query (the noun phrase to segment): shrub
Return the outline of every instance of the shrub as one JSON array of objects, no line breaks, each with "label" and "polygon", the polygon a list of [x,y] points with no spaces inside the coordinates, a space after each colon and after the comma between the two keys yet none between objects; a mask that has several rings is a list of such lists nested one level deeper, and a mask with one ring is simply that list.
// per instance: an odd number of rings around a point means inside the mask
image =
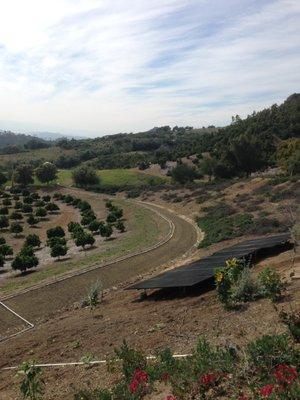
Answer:
[{"label": "shrub", "polygon": [[299,343],[300,341],[300,312],[292,313],[281,311],[280,316],[281,320],[288,326],[289,330],[295,341]]},{"label": "shrub", "polygon": [[44,207],[40,207],[38,208],[37,209],[35,214],[37,217],[44,218],[47,214],[47,212],[45,208]]},{"label": "shrub", "polygon": [[123,233],[125,230],[125,226],[123,222],[121,221],[117,221],[115,225],[116,229],[120,232]]},{"label": "shrub", "polygon": [[12,269],[21,271],[21,273],[25,273],[27,269],[30,269],[37,266],[39,262],[38,263],[38,258],[34,256],[30,256],[23,254],[19,253],[13,261],[12,264]]},{"label": "shrub", "polygon": [[9,227],[9,221],[7,216],[2,215],[1,217],[0,215],[0,229],[2,230],[8,227]]},{"label": "shrub", "polygon": [[8,215],[9,214],[9,210],[8,207],[3,207],[1,208],[0,209],[0,215]]},{"label": "shrub", "polygon": [[241,274],[243,267],[243,263],[239,260],[235,258],[226,261],[226,267],[217,269],[215,275],[215,279],[217,290],[218,297],[221,302],[227,307],[231,307],[235,300],[233,294],[233,286],[238,280]]},{"label": "shrub", "polygon": [[87,166],[80,166],[74,170],[72,174],[72,178],[76,186],[82,186],[95,185],[100,183],[100,179],[95,170],[94,169]]},{"label": "shrub", "polygon": [[60,226],[56,226],[56,227],[48,229],[47,232],[47,238],[49,239],[55,237],[64,237],[65,235],[64,229]]},{"label": "shrub", "polygon": [[274,301],[278,300],[281,297],[282,293],[283,288],[284,290],[285,285],[282,281],[280,275],[273,269],[269,268],[265,268],[259,275],[259,280],[262,290],[262,295]]},{"label": "shrub", "polygon": [[10,216],[11,219],[16,220],[21,220],[23,219],[23,215],[22,214],[17,212],[13,212]]},{"label": "shrub", "polygon": [[299,359],[299,353],[295,351],[293,347],[289,342],[288,336],[285,334],[280,335],[266,335],[255,341],[248,344],[247,349],[247,356],[250,367],[258,368],[263,378],[264,377],[268,377],[270,373],[275,369],[275,367],[281,364],[295,365]]},{"label": "shrub", "polygon": [[38,235],[34,234],[30,234],[26,237],[25,244],[28,246],[36,247],[40,247],[41,243],[41,241]]},{"label": "shrub", "polygon": [[53,213],[60,210],[59,206],[55,203],[48,203],[45,208],[47,208],[45,209],[51,213]]},{"label": "shrub", "polygon": [[4,237],[0,237],[0,245],[6,244],[6,239]]},{"label": "shrub", "polygon": [[20,386],[20,390],[23,398],[28,398],[32,400],[37,400],[41,398],[44,392],[44,388],[45,384],[42,378],[42,371],[40,367],[35,366],[34,362],[24,362],[20,367],[18,371],[18,375],[22,376],[22,381]]},{"label": "shrub", "polygon": [[75,239],[75,243],[77,247],[81,246],[84,249],[86,245],[90,245],[91,246],[95,243],[95,239],[93,235],[89,233],[84,232],[79,234],[78,234]]},{"label": "shrub", "polygon": [[26,214],[28,213],[32,213],[33,212],[33,208],[28,204],[23,204],[22,208],[22,212]]},{"label": "shrub", "polygon": [[101,227],[102,225],[103,227],[103,222],[101,221],[99,221],[95,219],[92,221],[91,221],[88,227],[88,229],[94,233],[100,232],[99,231]]},{"label": "shrub", "polygon": [[5,257],[11,255],[13,255],[13,249],[10,245],[6,244],[1,244],[0,247],[0,254],[4,256]]},{"label": "shrub", "polygon": [[66,255],[68,249],[66,245],[54,244],[51,248],[51,257],[56,258],[57,256],[59,260],[61,258],[59,257]]},{"label": "shrub", "polygon": [[92,309],[94,308],[102,301],[103,297],[103,287],[101,282],[97,280],[97,282],[91,285],[86,296],[81,302],[81,307],[89,307]]},{"label": "shrub", "polygon": [[260,289],[258,284],[252,278],[250,273],[250,269],[246,266],[242,271],[235,285],[234,284],[232,295],[234,300],[239,301],[246,302],[251,301],[259,297],[260,297]]},{"label": "shrub", "polygon": [[27,219],[27,223],[31,226],[35,226],[38,222],[38,219],[33,216],[35,215],[31,214],[30,214]]},{"label": "shrub", "polygon": [[19,223],[15,222],[13,223],[12,223],[10,227],[10,232],[16,235],[14,236],[17,237],[22,231],[23,233],[23,228]]}]

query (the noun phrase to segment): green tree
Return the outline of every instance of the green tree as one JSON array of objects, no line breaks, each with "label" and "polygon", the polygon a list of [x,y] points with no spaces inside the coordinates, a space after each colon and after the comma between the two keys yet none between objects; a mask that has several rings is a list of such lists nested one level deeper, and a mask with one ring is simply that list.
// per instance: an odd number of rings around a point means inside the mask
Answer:
[{"label": "green tree", "polygon": [[120,220],[116,222],[115,226],[118,231],[123,233],[125,230],[125,226],[123,222],[124,221],[120,221]]},{"label": "green tree", "polygon": [[56,226],[56,227],[48,229],[47,232],[47,238],[49,239],[53,237],[64,237],[65,235],[64,229],[60,226]]},{"label": "green tree", "polygon": [[25,240],[25,244],[28,246],[36,247],[40,247],[41,243],[41,241],[38,235],[34,234],[29,234],[26,238]]},{"label": "green tree", "polygon": [[182,163],[184,164],[177,164],[171,171],[171,176],[174,181],[183,184],[194,181],[194,179],[196,179],[198,175],[196,171],[193,167],[187,166],[189,165]]},{"label": "green tree", "polygon": [[95,239],[93,235],[89,233],[83,232],[85,233],[83,233],[79,235],[75,238],[75,243],[77,247],[81,246],[84,250],[85,246],[89,245],[91,246],[95,243]]},{"label": "green tree", "polygon": [[73,171],[72,176],[73,182],[74,180],[75,185],[80,187],[83,186],[94,185],[99,184],[100,180],[95,169],[92,168],[84,165],[77,168]]},{"label": "green tree", "polygon": [[60,210],[59,206],[55,203],[48,203],[45,208],[47,208],[45,209],[51,213],[54,213]]},{"label": "green tree", "polygon": [[66,255],[68,250],[66,245],[55,244],[52,248],[51,246],[51,257],[60,259],[60,257]]},{"label": "green tree", "polygon": [[47,212],[45,208],[44,207],[40,207],[38,208],[37,209],[35,214],[37,217],[44,218],[47,214]]},{"label": "green tree", "polygon": [[17,183],[22,186],[26,186],[34,183],[33,174],[33,168],[29,165],[19,165],[16,169],[16,170],[13,177],[13,181]]},{"label": "green tree", "polygon": [[37,168],[35,173],[37,178],[41,183],[45,183],[50,184],[48,183],[57,179],[57,170],[56,166],[52,163],[48,162],[46,162]]},{"label": "green tree", "polygon": [[0,237],[0,245],[6,244],[6,239],[4,237]]},{"label": "green tree", "polygon": [[210,156],[204,156],[200,162],[199,164],[201,173],[208,176],[210,181],[211,181],[212,176],[214,176],[217,163],[216,159]]},{"label": "green tree", "polygon": [[16,235],[15,236],[15,237],[19,237],[18,236],[22,231],[23,233],[23,228],[19,223],[15,222],[13,223],[12,223],[10,227],[10,232]]},{"label": "green tree", "polygon": [[0,218],[0,229],[2,230],[8,227],[9,227],[9,221],[7,216],[3,215],[1,215]]},{"label": "green tree", "polygon": [[3,268],[5,263],[5,259],[3,255],[1,253],[0,256],[0,268]]},{"label": "green tree", "polygon": [[100,229],[100,234],[101,236],[106,238],[106,239],[110,238],[113,232],[113,230],[111,226],[112,225],[107,224],[105,225],[103,225]]},{"label": "green tree", "polygon": [[12,215],[11,213],[10,218],[16,221],[19,221],[23,219],[23,215],[21,213],[17,212],[12,212]]},{"label": "green tree", "polygon": [[292,175],[300,173],[300,138],[292,138],[287,140],[281,141],[278,146],[276,156],[279,166],[286,172],[292,176]]},{"label": "green tree", "polygon": [[88,228],[91,232],[95,233],[99,232],[100,229],[103,224],[103,222],[101,221],[99,221],[95,219],[96,220],[91,221],[88,227]]},{"label": "green tree", "polygon": [[37,257],[33,255],[34,256],[30,256],[23,254],[19,253],[15,258],[12,263],[12,269],[16,270],[20,270],[22,274],[24,273],[29,269],[33,268],[37,266],[39,262]]},{"label": "green tree", "polygon": [[31,214],[30,214],[27,219],[27,223],[31,226],[33,226],[37,225],[38,221],[38,219],[33,216],[35,215]]},{"label": "green tree", "polygon": [[3,186],[7,181],[8,180],[6,175],[1,171],[0,172],[0,186]]},{"label": "green tree", "polygon": [[5,257],[10,256],[8,255],[13,255],[13,248],[9,245],[5,243],[0,245],[0,254],[4,256]]}]

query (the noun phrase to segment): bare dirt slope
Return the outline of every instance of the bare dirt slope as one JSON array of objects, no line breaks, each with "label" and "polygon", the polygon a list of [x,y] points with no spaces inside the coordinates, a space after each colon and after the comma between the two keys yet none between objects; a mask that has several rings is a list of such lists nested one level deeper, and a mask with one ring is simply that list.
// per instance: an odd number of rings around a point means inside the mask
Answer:
[{"label": "bare dirt slope", "polygon": [[[187,353],[194,347],[199,335],[206,335],[214,344],[230,344],[238,347],[245,345],[248,341],[265,334],[286,332],[286,327],[280,321],[278,313],[281,309],[298,309],[300,304],[299,281],[292,281],[282,302],[274,306],[269,300],[263,299],[246,305],[238,311],[224,311],[214,291],[188,293],[184,296],[151,296],[146,300],[140,301],[139,293],[120,289],[110,291],[105,297],[104,302],[93,311],[86,309],[73,309],[62,311],[48,320],[41,321],[37,328],[1,346],[1,357],[0,366],[17,365],[24,360],[34,359],[40,362],[50,362],[77,361],[86,354],[93,354],[98,360],[113,355],[114,348],[121,345],[124,338],[131,345],[141,349],[147,354],[153,354],[156,348],[170,347],[175,353]],[[45,370],[45,377],[47,384],[46,399],[72,399],[76,389],[91,386],[104,386],[110,382],[104,366],[96,366],[90,369],[83,367],[69,367],[49,369]],[[291,268],[292,251],[288,251],[277,256],[262,261],[253,269],[253,273],[257,273],[265,266],[273,266],[284,276],[288,276]],[[18,381],[15,377],[15,372],[3,372],[0,376],[0,384],[1,400],[10,400],[17,399]]]}]

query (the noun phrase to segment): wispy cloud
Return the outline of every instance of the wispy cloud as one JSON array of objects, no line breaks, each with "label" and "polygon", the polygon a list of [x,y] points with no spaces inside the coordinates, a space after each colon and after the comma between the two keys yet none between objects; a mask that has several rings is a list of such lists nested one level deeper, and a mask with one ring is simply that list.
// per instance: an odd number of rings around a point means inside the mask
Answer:
[{"label": "wispy cloud", "polygon": [[212,123],[221,124],[228,122],[232,114],[244,114],[282,100],[291,93],[299,90],[300,52],[299,32],[300,18],[300,2],[295,0],[156,0],[65,0],[11,0],[0,8],[0,121],[12,120],[25,125],[25,121],[50,129],[59,129],[63,131],[105,133],[123,131],[134,131],[162,124],[179,124],[200,126]]}]

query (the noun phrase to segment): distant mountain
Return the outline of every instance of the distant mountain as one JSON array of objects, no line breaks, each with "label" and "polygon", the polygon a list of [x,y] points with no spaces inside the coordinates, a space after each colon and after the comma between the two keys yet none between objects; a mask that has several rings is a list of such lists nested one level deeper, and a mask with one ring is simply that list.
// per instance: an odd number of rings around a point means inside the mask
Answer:
[{"label": "distant mountain", "polygon": [[29,134],[32,136],[45,140],[49,141],[53,141],[58,140],[63,138],[72,139],[81,139],[85,138],[83,136],[79,136],[62,134],[58,132],[46,132],[48,131],[41,132],[37,131],[39,132],[30,132]]}]

